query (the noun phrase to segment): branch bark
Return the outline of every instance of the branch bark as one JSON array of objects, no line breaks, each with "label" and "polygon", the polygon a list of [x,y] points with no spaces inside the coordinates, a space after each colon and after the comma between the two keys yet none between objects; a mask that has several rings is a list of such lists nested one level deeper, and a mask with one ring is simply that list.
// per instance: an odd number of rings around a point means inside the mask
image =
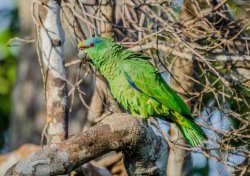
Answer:
[{"label": "branch bark", "polygon": [[91,128],[87,131],[79,135],[74,136],[62,142],[46,148],[20,161],[9,169],[5,175],[7,176],[14,175],[52,175],[65,174],[88,162],[93,159],[111,151],[123,151],[124,155],[124,162],[129,175],[165,175],[166,171],[166,165],[168,153],[168,148],[166,142],[161,137],[156,135],[152,129],[147,124],[144,120],[138,117],[134,117],[127,114],[114,114],[104,119],[101,123]]},{"label": "branch bark", "polygon": [[[45,77],[46,97],[47,118],[48,128],[48,136],[47,141],[49,145],[57,143],[67,138],[68,112],[68,104],[67,85],[65,80],[66,76],[64,65],[64,51],[63,46],[65,39],[64,32],[61,24],[60,15],[60,0],[50,0],[46,5],[47,13],[44,20],[41,22],[43,23],[38,30],[39,39],[39,44],[41,48],[43,64],[45,69]],[[46,10],[43,8],[39,8],[39,12],[42,13],[41,10]]]}]

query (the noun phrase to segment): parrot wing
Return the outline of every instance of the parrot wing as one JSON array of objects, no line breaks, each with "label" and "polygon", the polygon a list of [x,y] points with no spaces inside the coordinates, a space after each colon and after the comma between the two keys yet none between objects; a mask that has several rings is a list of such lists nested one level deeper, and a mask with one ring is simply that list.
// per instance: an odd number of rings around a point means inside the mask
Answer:
[{"label": "parrot wing", "polygon": [[137,59],[128,59],[123,61],[122,68],[124,75],[126,79],[129,83],[135,90],[139,91],[156,100],[167,107],[168,108],[182,115],[191,120],[193,120],[193,117],[187,106],[183,101],[177,94],[176,92],[171,89],[161,76],[157,69],[154,68],[147,60]]}]

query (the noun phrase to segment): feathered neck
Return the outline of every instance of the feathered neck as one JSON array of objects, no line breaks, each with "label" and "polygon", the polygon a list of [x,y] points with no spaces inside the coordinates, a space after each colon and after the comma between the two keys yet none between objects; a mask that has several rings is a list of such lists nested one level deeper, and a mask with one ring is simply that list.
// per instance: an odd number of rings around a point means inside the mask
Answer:
[{"label": "feathered neck", "polygon": [[122,60],[123,58],[122,56],[124,51],[125,51],[123,47],[118,45],[113,42],[108,45],[104,45],[104,46],[101,45],[94,50],[89,51],[88,54],[91,59],[93,64],[99,69],[105,65],[108,64]]}]

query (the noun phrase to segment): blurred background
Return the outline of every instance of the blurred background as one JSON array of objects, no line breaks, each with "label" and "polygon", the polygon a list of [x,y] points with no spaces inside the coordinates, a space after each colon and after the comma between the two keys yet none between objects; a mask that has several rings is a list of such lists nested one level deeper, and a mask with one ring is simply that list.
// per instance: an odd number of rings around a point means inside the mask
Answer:
[{"label": "blurred background", "polygon": [[[106,100],[106,84],[99,78],[93,81],[93,70],[87,65],[81,70],[78,63],[73,62],[77,60],[76,37],[84,38],[99,34],[106,36],[112,36],[124,46],[144,53],[152,58],[155,66],[162,70],[162,75],[165,79],[188,103],[194,115],[198,117],[197,121],[203,125],[212,142],[210,147],[219,148],[223,161],[214,160],[199,153],[192,153],[192,160],[193,164],[192,171],[194,175],[230,175],[234,173],[239,174],[249,161],[250,109],[250,64],[249,60],[250,28],[250,0],[207,1],[203,0],[185,1],[180,0],[170,1],[94,1],[75,0],[77,1],[65,1],[66,7],[70,7],[67,3],[74,6],[73,8],[84,20],[77,18],[83,32],[82,36],[77,36],[71,31],[69,19],[62,15],[63,22],[66,35],[65,50],[65,56],[67,75],[67,79],[74,84],[81,78],[80,90],[88,94],[82,98],[78,93],[70,95],[70,109],[69,134],[73,135],[85,130],[99,121],[99,117],[107,115],[105,108],[114,106],[113,110],[117,106],[113,100]],[[46,122],[46,116],[43,85],[41,71],[37,55],[36,38],[36,32],[30,9],[32,4],[30,0],[23,1],[13,0],[0,0],[0,115],[0,154],[5,154],[17,149],[24,144],[41,144],[41,135]],[[127,175],[121,165],[121,157],[120,155],[109,165],[102,164],[113,175]],[[193,53],[187,50],[187,46],[208,59],[207,64],[191,57]],[[154,47],[144,49],[136,47],[140,45],[144,46],[152,42]],[[93,82],[100,88],[104,95],[99,97]],[[107,21],[103,24],[91,15]],[[2,164],[6,161],[0,159],[0,171]],[[249,59],[242,62],[242,57]],[[217,75],[210,68],[215,68]],[[163,31],[167,27],[170,31]],[[106,102],[104,108],[102,102]]]},{"label": "blurred background", "polygon": [[11,94],[16,78],[17,59],[19,48],[15,47],[8,47],[7,44],[10,39],[14,37],[20,33],[20,26],[18,13],[17,6],[17,1],[4,1],[2,0],[0,4],[0,14],[1,18],[0,27],[0,69],[0,86],[0,98],[1,104],[0,117],[0,143],[1,153],[8,151],[9,149],[7,146],[8,134],[8,130],[11,113]]}]

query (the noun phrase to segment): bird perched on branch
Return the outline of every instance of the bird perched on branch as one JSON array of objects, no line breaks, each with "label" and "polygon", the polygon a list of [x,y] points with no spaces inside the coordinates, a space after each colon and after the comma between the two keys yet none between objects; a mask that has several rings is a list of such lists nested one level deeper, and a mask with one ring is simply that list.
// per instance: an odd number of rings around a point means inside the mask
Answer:
[{"label": "bird perched on branch", "polygon": [[188,143],[192,146],[201,146],[203,141],[208,139],[203,130],[195,123],[194,118],[184,101],[178,96],[176,92],[171,89],[168,84],[164,81],[159,72],[149,61],[149,58],[139,53],[128,50],[117,44],[110,38],[94,37],[78,43],[79,54],[80,60],[87,59],[86,55],[88,55],[92,64],[96,66],[101,73],[107,80],[114,98],[118,101],[123,108],[130,111],[134,115],[139,115],[145,118],[151,117],[159,117],[176,123]]}]

